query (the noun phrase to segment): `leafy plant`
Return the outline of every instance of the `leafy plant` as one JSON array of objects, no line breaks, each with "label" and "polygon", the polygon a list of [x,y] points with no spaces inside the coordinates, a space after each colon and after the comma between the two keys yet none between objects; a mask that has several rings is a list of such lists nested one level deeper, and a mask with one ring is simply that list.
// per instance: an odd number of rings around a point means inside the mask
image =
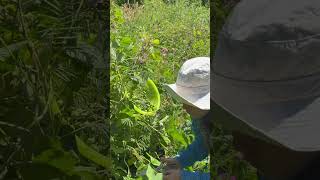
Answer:
[{"label": "leafy plant", "polygon": [[90,146],[95,146],[98,152],[108,152],[109,146],[106,140],[109,132],[107,124],[106,101],[107,85],[106,87],[107,72],[105,71],[107,54],[105,44],[107,32],[104,28],[107,16],[106,3],[86,0],[77,1],[73,0],[69,1],[57,0],[51,1],[41,0],[37,1],[3,0],[0,4],[0,117],[0,179],[28,179],[32,180],[43,179],[102,179],[111,175],[107,169],[102,169],[99,164],[91,163],[79,158],[77,148],[75,144],[74,133],[81,135]]},{"label": "leafy plant", "polygon": [[77,135],[76,138],[76,143],[79,151],[81,155],[82,155],[88,159],[94,162],[99,165],[100,165],[108,170],[110,170],[111,164],[111,159],[97,152],[84,143]]},{"label": "leafy plant", "polygon": [[[161,175],[150,173],[159,163],[160,156],[174,156],[177,152],[191,143],[193,137],[190,127],[190,119],[179,102],[174,101],[165,91],[163,85],[175,81],[178,69],[186,59],[197,56],[209,56],[209,9],[198,2],[181,1],[167,4],[160,0],[144,1],[143,6],[125,4],[122,7],[111,1],[111,35],[110,39],[111,67],[110,77],[111,107],[111,153],[114,161],[112,173],[116,179],[134,179],[149,178],[145,175],[139,177],[139,173],[148,171],[151,179]],[[206,169],[207,162],[197,166],[199,170]]]}]

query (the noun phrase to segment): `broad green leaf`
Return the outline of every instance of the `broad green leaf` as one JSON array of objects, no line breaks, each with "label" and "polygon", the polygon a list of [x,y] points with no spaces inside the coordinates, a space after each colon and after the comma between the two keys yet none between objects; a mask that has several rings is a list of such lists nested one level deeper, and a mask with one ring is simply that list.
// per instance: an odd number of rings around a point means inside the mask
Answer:
[{"label": "broad green leaf", "polygon": [[149,164],[146,172],[146,176],[147,176],[149,180],[162,180],[162,173],[156,173],[156,172]]},{"label": "broad green leaf", "polygon": [[123,37],[120,42],[123,47],[124,45],[124,47],[128,46],[132,43],[132,39],[129,37]]},{"label": "broad green leaf", "polygon": [[103,167],[108,170],[110,170],[111,166],[111,159],[99,153],[90,147],[86,144],[77,136],[75,136],[76,140],[77,147],[81,155],[97,164],[102,166]]},{"label": "broad green leaf", "polygon": [[187,144],[184,138],[183,139],[183,135],[181,134],[176,130],[169,130],[168,133],[172,138],[173,139],[179,142],[184,146],[188,145]]},{"label": "broad green leaf", "polygon": [[45,151],[44,151],[39,155],[33,158],[33,162],[46,164],[56,168],[67,174],[72,174],[72,171],[74,167],[77,163],[78,161],[70,152],[66,152],[60,149],[49,149]]},{"label": "broad green leaf", "polygon": [[160,161],[159,161],[153,157],[148,153],[146,154],[150,157],[150,161],[153,165],[158,166],[160,166],[161,162],[160,164]]}]

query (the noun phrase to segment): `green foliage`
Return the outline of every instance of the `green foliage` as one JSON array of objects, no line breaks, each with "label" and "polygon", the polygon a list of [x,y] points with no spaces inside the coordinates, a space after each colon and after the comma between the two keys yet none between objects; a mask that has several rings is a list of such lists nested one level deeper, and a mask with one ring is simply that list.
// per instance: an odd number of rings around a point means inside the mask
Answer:
[{"label": "green foliage", "polygon": [[32,161],[35,163],[42,163],[47,164],[60,170],[66,173],[67,174],[71,174],[71,172],[76,164],[77,164],[77,159],[69,152],[65,152],[64,150],[60,149],[49,149],[42,152],[38,156],[34,157]]},{"label": "green foliage", "polygon": [[79,151],[81,155],[82,155],[88,159],[105,168],[109,170],[110,170],[111,164],[111,159],[97,152],[84,143],[80,138],[76,136],[76,143]]},{"label": "green foliage", "polygon": [[162,180],[162,174],[160,173],[156,173],[149,164],[146,172],[146,176],[147,176],[149,180]]},{"label": "green foliage", "polygon": [[249,163],[245,161],[240,159],[238,152],[234,149],[233,144],[232,137],[229,132],[224,131],[222,127],[217,123],[211,137],[210,137],[212,144],[210,155],[210,170],[212,177],[217,176],[219,172],[226,172],[230,175],[233,175],[237,177],[237,179],[246,180],[256,180],[256,170]]},{"label": "green foliage", "polygon": [[[174,156],[180,150],[192,142],[193,137],[190,127],[190,118],[182,109],[182,104],[172,99],[164,89],[163,84],[172,83],[176,80],[177,73],[179,68],[185,60],[198,56],[209,56],[209,8],[201,5],[200,1],[196,2],[179,1],[167,4],[160,0],[145,1],[143,6],[126,4],[118,7],[115,2],[111,2],[111,72],[110,76],[111,108],[111,150],[113,161],[112,173],[116,179],[141,179],[146,178],[153,179],[159,176],[152,170],[159,165],[160,156]],[[208,163],[198,164],[198,170],[205,170]],[[152,112],[149,117],[136,108],[138,107],[147,112]]]},{"label": "green foliage", "polygon": [[[125,4],[120,6],[115,2],[111,2],[111,74],[110,78],[111,84],[111,145],[111,153],[114,160],[112,171],[113,176],[117,179],[154,179],[160,177],[153,169],[159,165],[159,157],[164,156],[171,157],[177,154],[179,150],[185,148],[194,138],[190,128],[190,118],[182,109],[181,104],[170,97],[162,86],[168,83],[173,83],[176,79],[179,68],[185,60],[198,56],[209,56],[210,51],[209,8],[201,5],[201,1],[194,1],[182,0],[176,1],[144,0],[143,5],[135,4]],[[232,139],[220,127],[215,127],[214,134],[211,138],[213,143],[213,155],[210,159],[212,176],[216,176],[218,171],[222,170],[236,176],[240,179],[255,179],[255,170],[244,161],[240,161],[236,156],[236,152],[232,147]],[[151,116],[146,116],[136,111],[135,105],[148,109],[151,103],[144,85],[149,77],[154,82],[161,96],[161,108]],[[217,33],[233,4],[228,1],[213,1],[215,8],[218,8],[218,24],[211,29],[213,33]],[[192,171],[198,170],[208,172],[208,161],[204,160],[186,169]]]},{"label": "green foliage", "polygon": [[95,163],[79,158],[74,136],[75,132],[99,152],[104,153],[108,152],[109,146],[106,140],[108,136],[108,127],[106,121],[106,81],[107,75],[105,70],[106,64],[106,58],[105,43],[106,35],[105,25],[107,14],[106,10],[99,10],[91,1],[85,0],[78,1],[74,0],[69,1],[57,0],[53,1],[39,0],[26,1],[18,0],[2,0],[0,4],[0,117],[0,179],[28,179],[32,180],[55,179],[104,179],[110,175],[108,170]]}]

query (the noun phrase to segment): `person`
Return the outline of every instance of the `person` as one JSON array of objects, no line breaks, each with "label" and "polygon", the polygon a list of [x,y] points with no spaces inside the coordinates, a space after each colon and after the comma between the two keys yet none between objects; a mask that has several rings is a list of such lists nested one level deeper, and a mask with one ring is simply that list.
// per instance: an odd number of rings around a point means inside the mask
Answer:
[{"label": "person", "polygon": [[[191,127],[195,137],[194,141],[185,149],[179,152],[177,156],[173,158],[161,158],[162,163],[166,164],[163,179],[166,180],[210,180],[210,173],[198,172],[191,172],[183,170],[184,168],[192,165],[197,161],[204,160],[209,154],[209,146],[207,130],[205,130],[206,121],[210,108],[210,58],[206,57],[195,57],[184,62],[179,71],[177,79],[175,84],[166,84],[165,88],[172,97],[182,103],[185,110],[191,117],[192,123]],[[219,177],[223,178],[224,174],[219,175]]]},{"label": "person", "polygon": [[217,46],[211,66],[212,71],[211,78],[211,100],[212,122],[221,124],[232,131],[235,148],[240,151],[245,159],[258,169],[259,180],[301,180],[320,179],[319,153],[320,147],[319,139],[320,131],[319,111],[320,103],[320,50],[320,1],[282,0],[275,1],[263,0],[242,0],[233,10],[219,35]]},{"label": "person", "polygon": [[183,171],[182,169],[206,158],[209,153],[207,145],[205,142],[205,138],[201,131],[200,123],[202,118],[207,114],[210,108],[210,58],[206,57],[195,57],[184,62],[179,71],[177,79],[175,84],[167,84],[165,87],[172,97],[183,103],[183,107],[190,116],[192,120],[192,130],[195,136],[194,140],[186,149],[181,151],[175,158],[162,158],[161,161],[166,164],[165,171],[163,175],[163,180],[186,180],[190,179],[197,180],[210,180],[210,174],[208,173]]}]

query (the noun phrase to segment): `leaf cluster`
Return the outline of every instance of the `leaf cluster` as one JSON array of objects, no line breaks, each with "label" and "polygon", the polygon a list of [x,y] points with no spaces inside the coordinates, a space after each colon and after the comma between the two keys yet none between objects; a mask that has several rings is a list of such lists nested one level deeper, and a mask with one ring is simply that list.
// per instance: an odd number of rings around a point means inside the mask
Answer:
[{"label": "leaf cluster", "polygon": [[[0,5],[0,122],[0,179],[71,179],[104,179],[110,175],[110,167],[102,166],[90,156],[85,155],[93,151],[107,154],[109,147],[107,140],[109,136],[109,129],[107,121],[106,100],[107,87],[106,82],[107,77],[106,66],[107,53],[105,43],[107,35],[105,25],[107,11],[100,7],[106,7],[106,3],[100,3],[87,0],[76,1],[50,0],[1,0]],[[81,137],[91,151],[81,151],[76,143],[75,134]]]}]

